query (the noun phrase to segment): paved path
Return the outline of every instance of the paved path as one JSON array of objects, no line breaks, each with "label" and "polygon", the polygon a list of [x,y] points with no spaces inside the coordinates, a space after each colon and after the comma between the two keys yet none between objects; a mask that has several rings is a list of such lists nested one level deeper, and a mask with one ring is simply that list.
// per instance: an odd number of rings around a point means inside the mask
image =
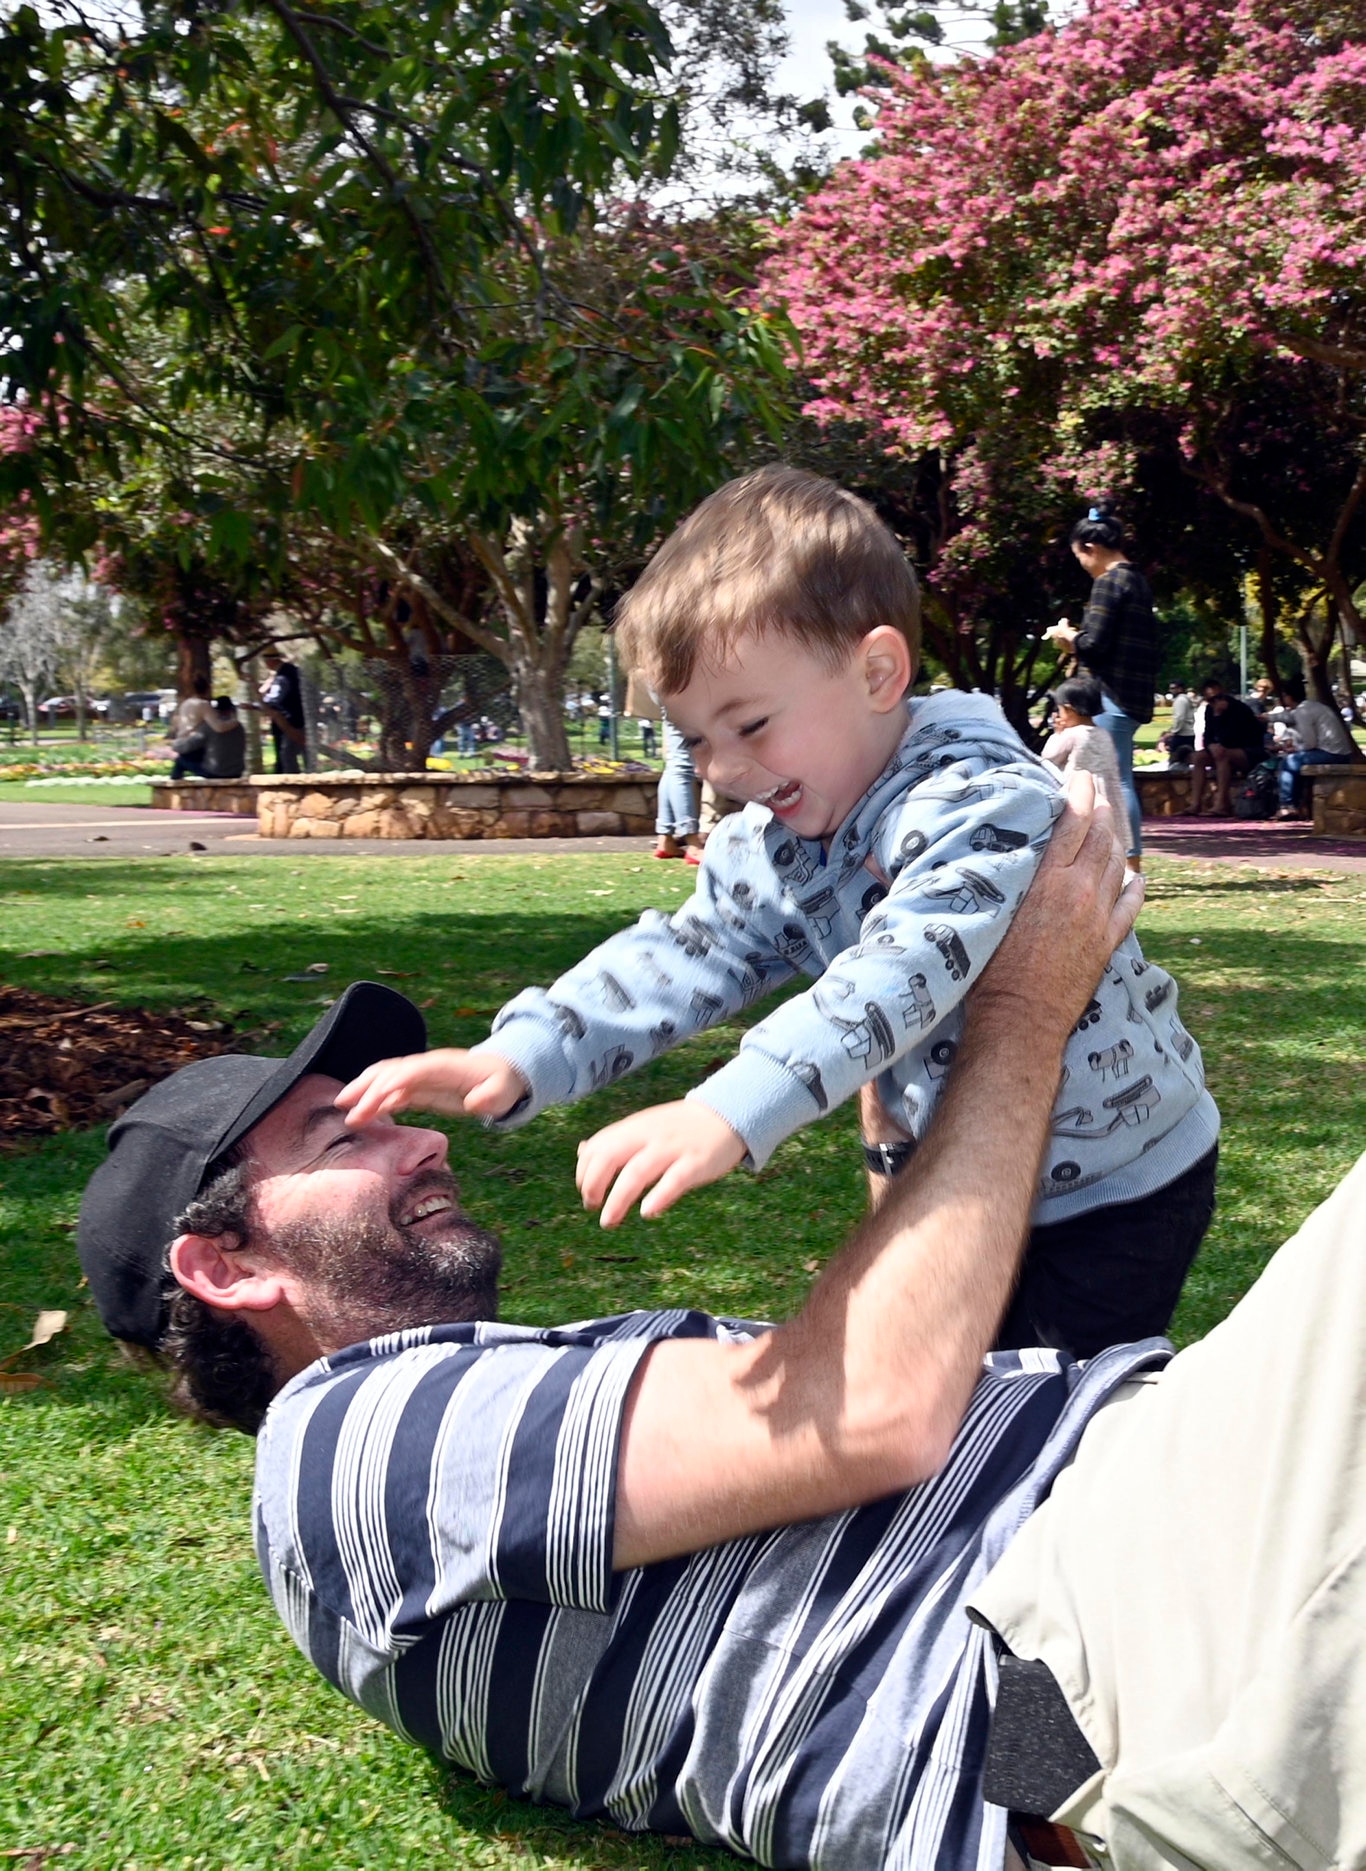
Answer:
[{"label": "paved path", "polygon": [[1299,868],[1348,872],[1366,872],[1366,840],[1316,839],[1303,821],[1173,818],[1143,820],[1144,851],[1167,857],[1248,865],[1260,868]]},{"label": "paved path", "polygon": [[[0,857],[123,857],[183,854],[190,851],[286,855],[295,861],[375,854],[418,857],[639,852],[651,850],[652,838],[626,837],[462,841],[416,840],[263,840],[256,836],[254,819],[235,815],[0,801]],[[1354,872],[1366,872],[1366,841],[1316,840],[1301,822],[1157,819],[1144,822],[1145,847],[1155,855],[1275,868],[1300,868]]]},{"label": "paved path", "polygon": [[239,853],[289,856],[292,860],[377,854],[422,857],[650,851],[652,837],[611,837],[473,841],[353,839],[262,840],[256,834],[254,817],[131,807],[109,807],[0,801],[0,858],[115,857],[167,856],[203,851],[220,855]]}]

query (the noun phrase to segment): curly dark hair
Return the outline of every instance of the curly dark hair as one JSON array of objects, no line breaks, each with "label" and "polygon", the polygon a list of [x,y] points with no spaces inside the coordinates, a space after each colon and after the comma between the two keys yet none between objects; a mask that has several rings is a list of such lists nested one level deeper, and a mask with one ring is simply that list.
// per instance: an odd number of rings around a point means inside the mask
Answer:
[{"label": "curly dark hair", "polygon": [[[160,1348],[160,1360],[172,1374],[171,1401],[186,1413],[213,1427],[234,1428],[255,1436],[280,1383],[264,1344],[251,1327],[239,1319],[213,1309],[175,1284],[168,1296],[169,1324]],[[232,1235],[245,1244],[254,1224],[252,1188],[243,1150],[213,1165],[205,1186],[174,1223],[174,1234],[193,1233],[216,1237]]]}]

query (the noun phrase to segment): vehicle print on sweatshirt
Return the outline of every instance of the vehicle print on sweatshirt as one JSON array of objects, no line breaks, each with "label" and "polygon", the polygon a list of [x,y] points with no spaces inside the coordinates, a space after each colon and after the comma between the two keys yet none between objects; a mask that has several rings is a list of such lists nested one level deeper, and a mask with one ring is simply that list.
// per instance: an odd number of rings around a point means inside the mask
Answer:
[{"label": "vehicle print on sweatshirt", "polygon": [[1098,1118],[1089,1107],[1079,1104],[1055,1115],[1052,1124],[1053,1134],[1071,1138],[1102,1139],[1121,1127],[1135,1128],[1147,1122],[1162,1098],[1150,1075],[1146,1075],[1131,1086],[1102,1101],[1101,1111],[1109,1114],[1108,1118]]},{"label": "vehicle print on sweatshirt", "polygon": [[936,1008],[923,973],[915,972],[908,976],[906,992],[899,999],[899,1008],[904,1026],[909,1030],[914,1027],[923,1032],[933,1027],[937,1020]]},{"label": "vehicle print on sweatshirt", "polygon": [[582,1041],[587,1035],[587,1025],[576,1009],[564,1003],[548,999],[547,1005],[555,1022],[565,1036],[574,1041]]},{"label": "vehicle print on sweatshirt", "polygon": [[956,1042],[945,1039],[936,1042],[930,1047],[925,1062],[925,1069],[928,1077],[934,1081],[942,1081],[947,1075],[958,1050]]},{"label": "vehicle print on sweatshirt", "polygon": [[821,1113],[826,1112],[830,1106],[819,1069],[814,1062],[803,1060],[790,1062],[789,1069],[810,1093]]},{"label": "vehicle print on sweatshirt", "polygon": [[990,881],[971,869],[961,868],[946,877],[921,887],[920,894],[931,901],[943,901],[951,913],[963,915],[984,913],[993,920],[1005,903],[1004,894]]},{"label": "vehicle print on sweatshirt", "polygon": [[634,1063],[634,1055],[625,1046],[617,1045],[590,1064],[590,1076],[593,1089],[599,1089],[613,1082],[631,1070]]},{"label": "vehicle print on sweatshirt", "polygon": [[1088,1054],[1088,1063],[1092,1071],[1098,1073],[1103,1083],[1110,1078],[1117,1080],[1128,1076],[1131,1062],[1135,1055],[1135,1050],[1128,1038],[1122,1038],[1106,1049]]},{"label": "vehicle print on sweatshirt", "polygon": [[956,982],[967,979],[971,965],[966,949],[957,934],[944,923],[929,923],[924,930],[924,938],[937,949],[951,978]]},{"label": "vehicle print on sweatshirt", "polygon": [[595,978],[603,1000],[608,1007],[614,1011],[619,1012],[630,1010],[636,1006],[635,998],[618,978],[607,970],[603,970]]},{"label": "vehicle print on sweatshirt", "polygon": [[975,828],[969,836],[969,845],[975,851],[1001,854],[1021,848],[1029,842],[1026,833],[988,823]]}]

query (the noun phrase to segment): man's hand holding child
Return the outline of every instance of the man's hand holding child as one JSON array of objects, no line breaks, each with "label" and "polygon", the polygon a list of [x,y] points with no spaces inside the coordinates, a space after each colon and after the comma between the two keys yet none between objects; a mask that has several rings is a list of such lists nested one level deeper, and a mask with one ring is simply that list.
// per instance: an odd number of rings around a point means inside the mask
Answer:
[{"label": "man's hand holding child", "polygon": [[526,1094],[528,1088],[516,1068],[501,1056],[488,1052],[440,1048],[377,1062],[344,1087],[334,1103],[346,1113],[346,1124],[355,1128],[411,1107],[448,1116],[469,1115],[492,1118],[504,1117]]},{"label": "man's hand holding child", "polygon": [[687,1192],[718,1180],[740,1165],[746,1154],[745,1142],[722,1117],[701,1102],[685,1100],[645,1109],[599,1131],[579,1145],[576,1179],[586,1208],[601,1208],[601,1226],[614,1227],[624,1220],[639,1197],[642,1218],[657,1217]]}]

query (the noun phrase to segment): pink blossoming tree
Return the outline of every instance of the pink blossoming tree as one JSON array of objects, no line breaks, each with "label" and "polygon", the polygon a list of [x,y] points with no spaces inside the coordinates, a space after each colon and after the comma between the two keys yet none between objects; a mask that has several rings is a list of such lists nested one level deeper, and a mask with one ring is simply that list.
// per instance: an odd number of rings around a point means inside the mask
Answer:
[{"label": "pink blossoming tree", "polygon": [[1014,540],[1038,559],[1080,497],[1137,487],[1155,438],[1176,453],[1193,495],[1223,512],[1249,563],[1275,561],[1304,595],[1322,594],[1320,626],[1306,607],[1299,631],[1310,682],[1326,697],[1328,659],[1337,631],[1366,635],[1353,595],[1366,566],[1366,4],[1273,0],[1095,0],[1073,21],[977,64],[894,72],[872,157],[843,165],[783,234],[769,277],[801,333],[817,418],[871,424],[894,454],[939,462],[945,521],[929,562],[932,608],[959,633],[976,631]]}]

